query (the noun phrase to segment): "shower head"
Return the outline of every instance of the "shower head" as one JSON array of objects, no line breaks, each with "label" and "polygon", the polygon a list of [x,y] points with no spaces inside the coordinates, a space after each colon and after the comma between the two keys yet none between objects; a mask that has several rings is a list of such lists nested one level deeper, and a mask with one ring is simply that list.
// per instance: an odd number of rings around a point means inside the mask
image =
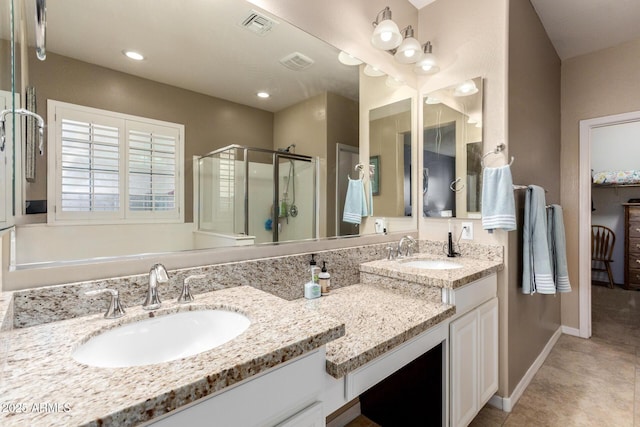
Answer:
[{"label": "shower head", "polygon": [[292,149],[295,149],[296,145],[297,144],[291,144],[285,148],[282,148],[278,149],[278,151],[290,153]]}]

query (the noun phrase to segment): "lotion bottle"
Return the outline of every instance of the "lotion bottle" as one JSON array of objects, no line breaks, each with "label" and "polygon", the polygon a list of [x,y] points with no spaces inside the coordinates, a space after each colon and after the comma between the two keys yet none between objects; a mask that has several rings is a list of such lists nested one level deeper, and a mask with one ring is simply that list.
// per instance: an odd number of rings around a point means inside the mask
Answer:
[{"label": "lotion bottle", "polygon": [[330,275],[327,271],[326,267],[326,263],[327,262],[323,261],[323,266],[321,271],[319,275],[319,282],[321,290],[321,295],[324,296],[328,295],[330,291]]}]

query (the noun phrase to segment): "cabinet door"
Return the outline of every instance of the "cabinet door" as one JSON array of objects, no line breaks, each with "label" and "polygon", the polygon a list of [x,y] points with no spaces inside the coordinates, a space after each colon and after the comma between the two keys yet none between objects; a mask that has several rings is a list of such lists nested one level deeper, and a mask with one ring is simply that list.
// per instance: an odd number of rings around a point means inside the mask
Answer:
[{"label": "cabinet door", "polygon": [[479,353],[479,372],[478,372],[480,407],[484,406],[498,389],[498,299],[494,298],[478,308],[479,344],[478,355]]},{"label": "cabinet door", "polygon": [[478,401],[478,314],[477,309],[472,311],[452,322],[450,326],[451,358],[450,363],[451,411],[451,426],[467,426],[479,411]]}]

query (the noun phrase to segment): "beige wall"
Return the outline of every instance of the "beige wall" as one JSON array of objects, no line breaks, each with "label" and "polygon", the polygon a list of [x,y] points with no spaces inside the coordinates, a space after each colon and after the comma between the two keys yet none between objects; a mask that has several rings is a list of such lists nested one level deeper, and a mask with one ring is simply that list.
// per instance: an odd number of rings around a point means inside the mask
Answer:
[{"label": "beige wall", "polygon": [[11,65],[10,56],[11,58],[10,43],[6,40],[0,39],[0,90],[11,91]]},{"label": "beige wall", "polygon": [[[217,148],[232,144],[237,144],[269,149],[273,149],[273,117],[272,113],[141,78],[48,52],[46,61],[38,61],[33,54],[29,55],[29,84],[37,88],[37,112],[46,118],[47,111],[46,106],[49,99],[177,123],[185,124],[185,221],[192,222],[192,174],[192,156],[205,154]],[[26,185],[27,199],[46,199],[46,156],[36,158],[36,183]]]},{"label": "beige wall", "polygon": [[580,325],[578,277],[579,273],[578,257],[579,247],[579,175],[580,157],[579,124],[581,120],[640,110],[640,78],[638,72],[640,68],[640,39],[589,54],[568,59],[562,62],[562,145],[561,160],[562,204],[565,211],[565,220],[569,269],[569,276],[572,281],[573,291],[568,297],[562,297],[562,323],[569,327],[578,329]]},{"label": "beige wall", "polygon": [[[534,184],[544,187],[547,191],[546,198],[547,203],[560,203],[560,61],[535,11],[528,0],[511,0],[509,18],[509,94],[508,125],[509,155],[516,157],[512,169],[514,183],[523,185]],[[525,295],[521,292],[522,232],[509,233],[509,253],[508,260],[510,267],[508,281],[508,322],[509,396],[560,326],[560,302],[565,296]],[[524,191],[520,190],[516,192],[519,227],[522,223],[524,200]],[[565,219],[570,218],[565,211]]]}]

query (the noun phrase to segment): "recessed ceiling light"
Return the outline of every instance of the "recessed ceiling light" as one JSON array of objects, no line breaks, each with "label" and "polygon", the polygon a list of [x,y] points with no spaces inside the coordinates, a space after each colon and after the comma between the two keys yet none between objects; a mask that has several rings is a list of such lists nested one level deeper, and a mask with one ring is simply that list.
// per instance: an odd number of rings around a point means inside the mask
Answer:
[{"label": "recessed ceiling light", "polygon": [[126,50],[122,52],[124,55],[133,60],[139,61],[144,60],[144,56],[138,52]]},{"label": "recessed ceiling light", "polygon": [[262,91],[260,93],[259,91],[256,95],[261,98],[265,98],[265,99],[270,97],[270,94],[266,92]]}]

